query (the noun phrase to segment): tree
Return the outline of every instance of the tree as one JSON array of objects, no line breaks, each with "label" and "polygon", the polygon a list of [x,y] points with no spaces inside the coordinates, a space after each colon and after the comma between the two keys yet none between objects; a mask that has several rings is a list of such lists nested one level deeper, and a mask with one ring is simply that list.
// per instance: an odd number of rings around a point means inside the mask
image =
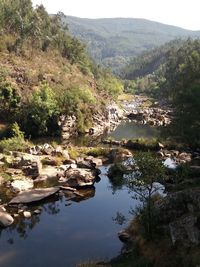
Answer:
[{"label": "tree", "polygon": [[22,128],[27,135],[33,137],[47,135],[56,135],[59,129],[58,124],[59,110],[57,100],[53,90],[44,82],[38,90],[33,93],[28,103],[22,108],[21,115],[21,122]]},{"label": "tree", "polygon": [[132,174],[127,175],[126,180],[126,184],[129,189],[134,195],[133,197],[137,199],[138,197],[143,206],[140,209],[140,214],[141,222],[144,226],[145,233],[146,237],[151,239],[153,236],[155,217],[155,212],[154,205],[153,196],[160,191],[164,187],[158,181],[163,181],[165,174],[165,168],[163,164],[159,159],[154,157],[151,153],[148,152],[144,153],[140,153],[134,157],[135,163]]}]

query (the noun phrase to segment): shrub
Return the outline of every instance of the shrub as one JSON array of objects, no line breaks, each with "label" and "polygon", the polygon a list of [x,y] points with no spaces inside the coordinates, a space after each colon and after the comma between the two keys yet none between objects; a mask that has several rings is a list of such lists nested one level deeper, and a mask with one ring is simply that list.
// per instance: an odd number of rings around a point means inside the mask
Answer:
[{"label": "shrub", "polygon": [[20,121],[23,129],[27,135],[33,137],[49,135],[57,135],[59,131],[58,121],[59,113],[58,103],[55,95],[52,89],[45,83],[43,83],[38,90],[33,93],[29,101],[23,108],[21,112],[21,117]]},{"label": "shrub", "polygon": [[17,123],[14,123],[12,127],[11,128],[12,137],[8,138],[9,139],[4,139],[0,141],[0,150],[1,152],[6,151],[24,151],[30,146],[29,142],[25,141],[24,136],[24,134],[20,129]]}]

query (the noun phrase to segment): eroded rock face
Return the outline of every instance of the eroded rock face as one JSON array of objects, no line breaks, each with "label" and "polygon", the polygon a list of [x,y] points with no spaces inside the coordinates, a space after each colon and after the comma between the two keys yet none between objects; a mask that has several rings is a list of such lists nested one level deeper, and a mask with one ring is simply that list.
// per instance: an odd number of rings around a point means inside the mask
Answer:
[{"label": "eroded rock face", "polygon": [[0,226],[5,227],[7,227],[11,225],[14,221],[13,217],[8,213],[6,211],[3,207],[0,207]]},{"label": "eroded rock face", "polygon": [[181,242],[182,244],[190,246],[189,245],[191,244],[198,245],[200,240],[200,229],[196,226],[198,220],[196,216],[189,214],[184,216],[174,221],[169,224],[170,233],[173,245],[174,244],[178,243],[176,242]]},{"label": "eroded rock face", "polygon": [[169,194],[167,196],[156,203],[157,216],[158,216],[161,225],[166,225],[169,227],[172,243],[175,244],[180,242],[183,246],[187,246],[196,245],[200,244],[200,219],[199,215],[200,205],[200,187],[195,189],[185,190]]},{"label": "eroded rock face", "polygon": [[70,169],[66,171],[65,172],[64,176],[66,180],[65,184],[68,186],[73,187],[91,186],[93,185],[96,179],[96,175],[95,171],[89,169],[77,168],[75,169]]},{"label": "eroded rock face", "polygon": [[76,126],[77,120],[75,116],[64,116],[64,115],[60,117],[60,123],[62,130],[62,136],[63,140],[65,140],[69,139],[72,135],[76,134]]}]

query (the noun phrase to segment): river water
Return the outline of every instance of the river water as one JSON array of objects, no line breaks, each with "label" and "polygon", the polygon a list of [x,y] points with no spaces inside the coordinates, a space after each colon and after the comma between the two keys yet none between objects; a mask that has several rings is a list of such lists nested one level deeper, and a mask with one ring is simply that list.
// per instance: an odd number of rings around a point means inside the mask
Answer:
[{"label": "river water", "polygon": [[[117,232],[124,227],[119,225],[112,219],[116,217],[117,212],[122,212],[126,217],[130,218],[129,213],[130,209],[136,207],[137,201],[132,199],[126,188],[123,188],[114,192],[112,187],[106,174],[108,166],[101,167],[101,180],[95,184],[95,188],[87,189],[87,196],[85,200],[77,199],[74,201],[68,201],[64,195],[52,198],[39,206],[42,210],[41,214],[32,216],[30,219],[21,218],[15,219],[15,224],[8,228],[0,230],[0,267],[48,267],[54,266],[63,267],[73,267],[77,264],[89,260],[108,260],[118,255],[122,247],[122,243],[118,239]],[[152,137],[158,133],[143,125],[138,125],[126,123],[119,126],[111,135],[117,139],[135,137]],[[38,206],[32,206],[35,210]]]},{"label": "river water", "polygon": [[[124,188],[114,193],[106,175],[107,167],[102,167],[101,182],[95,184],[95,188],[88,189],[88,199],[78,202],[79,200],[69,202],[65,196],[50,199],[45,203],[39,206],[42,210],[41,215],[34,215],[29,219],[20,218],[18,222],[9,228],[1,230],[0,253],[0,267],[39,267],[54,266],[65,267],[76,266],[77,263],[91,259],[98,260],[103,259],[107,260],[119,253],[122,246],[121,242],[117,239],[117,233],[122,227],[113,220],[116,216],[117,212],[123,212],[127,217],[131,206],[133,207],[137,204],[131,198],[126,189]],[[38,206],[32,206],[33,210]]]},{"label": "river water", "polygon": [[136,123],[136,122],[123,121],[115,130],[116,131],[111,132],[108,136],[114,138],[115,140],[128,139],[142,138],[147,139],[158,137],[159,133],[159,130],[155,127],[153,127],[147,124],[145,125]]}]

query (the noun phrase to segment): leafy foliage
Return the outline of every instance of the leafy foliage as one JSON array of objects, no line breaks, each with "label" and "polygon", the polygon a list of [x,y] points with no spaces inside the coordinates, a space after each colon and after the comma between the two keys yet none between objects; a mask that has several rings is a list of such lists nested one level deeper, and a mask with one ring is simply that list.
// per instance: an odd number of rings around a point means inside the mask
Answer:
[{"label": "leafy foliage", "polygon": [[16,112],[20,105],[20,102],[21,98],[16,89],[8,82],[4,79],[0,80],[0,117],[3,121],[5,118],[8,119],[8,117],[13,115]]},{"label": "leafy foliage", "polygon": [[189,39],[185,41],[178,41],[172,42],[161,47],[157,50],[147,53],[137,59],[133,60],[127,68],[124,73],[127,78],[133,78],[134,80],[125,82],[125,90],[131,92],[144,92],[157,97],[166,99],[173,105],[175,112],[175,116],[167,134],[176,137],[179,141],[183,141],[190,145],[195,146],[199,145],[200,135],[199,136],[200,128],[200,122],[199,118],[200,110],[200,48],[200,41]]},{"label": "leafy foliage", "polygon": [[139,210],[140,218],[139,216],[140,222],[144,227],[144,233],[147,238],[151,239],[155,231],[156,223],[155,219],[156,215],[156,211],[154,207],[154,195],[160,191],[162,185],[157,182],[163,181],[165,176],[165,168],[160,160],[151,154],[152,153],[146,152],[148,153],[139,153],[135,158],[135,164],[136,170],[133,174],[128,176],[127,183],[126,181],[128,187],[134,195],[134,198],[140,197],[139,198],[142,204],[141,208]]},{"label": "leafy foliage", "polygon": [[24,139],[24,134],[20,129],[18,124],[16,123],[14,123],[11,128],[11,137],[7,139],[4,139],[0,141],[0,150],[1,152],[6,151],[24,151],[29,147],[29,143]]},{"label": "leafy foliage", "polygon": [[42,84],[38,90],[33,93],[28,103],[26,103],[21,112],[21,124],[26,134],[32,136],[32,137],[44,135],[52,133],[55,135],[58,130],[58,124],[57,124],[59,112],[56,97],[52,89],[46,84]]}]

